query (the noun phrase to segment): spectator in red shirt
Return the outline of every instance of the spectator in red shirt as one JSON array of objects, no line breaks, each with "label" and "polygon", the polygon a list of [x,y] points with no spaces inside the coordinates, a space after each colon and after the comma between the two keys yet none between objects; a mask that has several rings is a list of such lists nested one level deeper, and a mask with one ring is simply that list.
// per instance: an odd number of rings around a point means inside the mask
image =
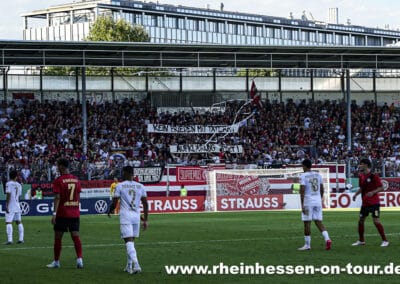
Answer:
[{"label": "spectator in red shirt", "polygon": [[364,234],[364,225],[365,219],[370,213],[372,214],[373,222],[377,229],[382,239],[381,247],[387,247],[389,244],[385,235],[383,226],[380,222],[380,204],[379,197],[378,193],[384,190],[380,177],[378,175],[371,172],[372,162],[368,159],[365,158],[360,160],[359,167],[361,172],[359,176],[359,183],[360,187],[353,197],[353,201],[355,201],[357,196],[361,193],[362,199],[362,204],[360,212],[360,217],[358,225],[359,236],[359,240],[352,245],[355,246],[365,245]]},{"label": "spectator in red shirt", "polygon": [[54,226],[54,261],[46,266],[49,268],[60,268],[60,260],[59,262],[62,246],[62,239],[64,232],[70,232],[74,245],[77,257],[77,263],[76,261],[77,268],[83,268],[82,251],[82,246],[79,234],[80,216],[79,206],[80,200],[81,185],[77,177],[69,173],[69,161],[64,158],[60,158],[57,162],[57,166],[60,176],[53,181],[53,191],[55,195],[54,202],[54,213],[51,222]]}]

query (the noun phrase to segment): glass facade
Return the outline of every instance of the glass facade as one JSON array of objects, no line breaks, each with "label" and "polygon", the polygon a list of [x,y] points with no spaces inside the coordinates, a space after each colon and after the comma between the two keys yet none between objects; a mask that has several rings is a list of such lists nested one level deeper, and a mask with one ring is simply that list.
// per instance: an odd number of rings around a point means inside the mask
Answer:
[{"label": "glass facade", "polygon": [[[400,32],[348,25],[335,25],[323,23],[266,16],[262,16],[223,11],[169,5],[150,2],[150,3],[125,0],[109,0],[111,1],[91,2],[92,7],[85,6],[81,9],[76,8],[86,2],[70,4],[75,8],[70,7],[63,11],[51,12],[52,8],[44,10],[44,15],[50,17],[46,28],[32,28],[26,27],[24,31],[24,39],[39,40],[82,40],[89,32],[88,25],[99,15],[111,15],[116,19],[122,18],[135,25],[143,25],[149,34],[151,42],[160,43],[196,43],[246,45],[267,45],[346,46],[382,46],[399,41],[400,37]],[[29,15],[25,17],[29,20]]]}]

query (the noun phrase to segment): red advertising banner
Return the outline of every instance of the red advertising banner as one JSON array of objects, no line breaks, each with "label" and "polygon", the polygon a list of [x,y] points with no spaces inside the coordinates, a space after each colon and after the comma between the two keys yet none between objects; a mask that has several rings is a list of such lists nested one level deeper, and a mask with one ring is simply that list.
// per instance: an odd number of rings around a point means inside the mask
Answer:
[{"label": "red advertising banner", "polygon": [[387,191],[400,191],[400,178],[381,178],[383,185],[384,189]]},{"label": "red advertising banner", "polygon": [[205,184],[207,181],[206,174],[208,170],[213,169],[225,169],[225,166],[219,166],[215,167],[176,167],[177,171],[176,172],[176,181],[182,183],[200,183]]},{"label": "red advertising banner", "polygon": [[195,212],[204,211],[204,206],[205,196],[194,196],[192,197],[149,197],[147,198],[149,206],[149,213],[162,213],[183,212]]},{"label": "red advertising banner", "polygon": [[91,188],[109,188],[111,185],[113,181],[114,180],[80,180],[81,185],[82,189]]},{"label": "red advertising banner", "polygon": [[256,210],[268,210],[283,209],[284,204],[283,199],[283,194],[270,194],[268,195],[260,195],[238,196],[221,196],[217,197],[217,201],[218,211],[240,211],[247,210],[245,211]]},{"label": "red advertising banner", "polygon": [[[360,196],[358,196],[356,202],[353,202],[352,199],[354,193],[330,193],[330,208],[356,208],[361,206]],[[400,192],[386,192],[388,191],[379,193],[381,207],[400,207]]]}]

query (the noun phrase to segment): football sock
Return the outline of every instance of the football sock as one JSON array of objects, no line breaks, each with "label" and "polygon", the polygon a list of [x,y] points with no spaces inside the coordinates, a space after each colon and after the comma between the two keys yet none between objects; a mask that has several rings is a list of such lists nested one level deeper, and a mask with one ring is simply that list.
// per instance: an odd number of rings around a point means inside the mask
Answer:
[{"label": "football sock", "polygon": [[359,240],[359,241],[364,242],[364,223],[360,222],[359,222],[358,226]]},{"label": "football sock", "polygon": [[13,236],[13,229],[12,224],[6,224],[6,226],[7,238],[8,242],[12,242]]},{"label": "football sock", "polygon": [[323,236],[325,241],[328,241],[330,239],[329,236],[328,232],[326,230],[322,232],[322,236]]},{"label": "football sock", "polygon": [[383,225],[380,223],[376,224],[375,225],[383,241],[387,241],[384,231]]},{"label": "football sock", "polygon": [[132,261],[129,254],[127,254],[127,266],[132,267]]},{"label": "football sock", "polygon": [[54,259],[55,261],[59,261],[62,247],[62,243],[61,239],[55,239],[54,242]]},{"label": "football sock", "polygon": [[137,255],[134,244],[133,242],[127,242],[126,245],[127,253],[129,256],[135,267],[138,266],[138,262]]},{"label": "football sock", "polygon": [[305,245],[310,247],[311,241],[311,236],[304,236],[305,244]]},{"label": "football sock", "polygon": [[24,227],[22,223],[21,222],[18,226],[19,237],[19,241],[23,241],[24,239]]},{"label": "football sock", "polygon": [[72,240],[73,240],[76,253],[77,258],[82,258],[82,246],[81,241],[79,236],[72,236]]}]

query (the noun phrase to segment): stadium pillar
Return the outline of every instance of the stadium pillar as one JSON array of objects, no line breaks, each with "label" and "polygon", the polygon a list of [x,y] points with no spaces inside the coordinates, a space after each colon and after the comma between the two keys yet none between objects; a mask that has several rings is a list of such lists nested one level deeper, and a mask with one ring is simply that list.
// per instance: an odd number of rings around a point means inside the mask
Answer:
[{"label": "stadium pillar", "polygon": [[[347,112],[347,149],[349,154],[351,150],[352,149],[351,124],[351,98],[350,79],[350,70],[346,68],[346,92]],[[346,173],[349,178],[350,174],[350,161],[351,160],[347,159],[348,163],[347,164],[347,173]]]},{"label": "stadium pillar", "polygon": [[3,94],[4,102],[8,103],[7,102],[8,85],[8,72],[9,68],[8,67],[4,67],[3,69],[2,67],[3,83]]},{"label": "stadium pillar", "polygon": [[86,156],[87,152],[87,114],[86,95],[86,68],[84,67],[83,66],[81,70],[82,84],[82,112],[83,132],[83,137],[82,146],[83,152]]},{"label": "stadium pillar", "polygon": [[212,92],[213,96],[212,101],[213,104],[216,103],[216,70],[215,68],[211,69],[213,70],[213,83]]},{"label": "stadium pillar", "polygon": [[377,102],[377,98],[376,83],[376,71],[374,68],[372,75],[373,74],[373,86],[374,100],[376,104]]},{"label": "stadium pillar", "polygon": [[181,107],[185,107],[187,106],[186,101],[185,99],[184,101],[183,94],[183,78],[182,69],[180,69],[179,72],[179,91],[180,105]]},{"label": "stadium pillar", "polygon": [[341,75],[341,91],[343,96],[342,98],[344,102],[345,99],[345,72],[346,71],[342,70]]},{"label": "stadium pillar", "polygon": [[114,69],[112,66],[110,70],[111,80],[111,86],[112,100],[113,104],[115,101],[115,96],[114,81]]},{"label": "stadium pillar", "polygon": [[80,101],[79,94],[79,69],[77,66],[75,69],[75,83],[76,99],[78,105]]},{"label": "stadium pillar", "polygon": [[314,102],[315,97],[313,96],[315,96],[314,91],[314,70],[312,69],[310,69],[310,91],[312,95],[312,101]]},{"label": "stadium pillar", "polygon": [[40,79],[39,80],[39,86],[40,96],[40,100],[43,104],[43,98],[44,100],[43,93],[43,66],[40,66],[39,75]]},{"label": "stadium pillar", "polygon": [[249,86],[249,69],[246,69],[246,85],[245,85],[247,96],[247,100],[250,100],[251,95],[250,97]]},{"label": "stadium pillar", "polygon": [[282,74],[281,70],[278,70],[278,92],[280,96],[280,101],[282,104]]}]

